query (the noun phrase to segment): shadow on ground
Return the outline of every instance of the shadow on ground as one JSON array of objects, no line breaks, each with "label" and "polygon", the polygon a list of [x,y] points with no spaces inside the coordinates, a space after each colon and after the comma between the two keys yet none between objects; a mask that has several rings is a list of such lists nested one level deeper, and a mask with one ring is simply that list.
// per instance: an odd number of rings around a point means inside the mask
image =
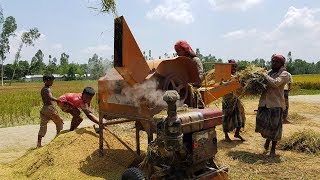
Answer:
[{"label": "shadow on ground", "polygon": [[84,161],[80,162],[80,166],[79,170],[86,174],[90,176],[99,177],[107,179],[121,179],[121,176],[123,172],[127,169],[134,160],[135,155],[134,155],[132,151],[128,150],[120,149],[105,149],[103,152],[104,156],[101,157],[99,154],[99,150],[97,150],[87,157]]},{"label": "shadow on ground", "polygon": [[238,160],[244,163],[252,164],[257,163],[262,164],[279,163],[281,162],[280,157],[279,155],[275,156],[276,157],[271,157],[265,154],[258,154],[250,152],[244,151],[230,151],[229,153],[228,151],[228,156],[232,157],[234,160]]},{"label": "shadow on ground", "polygon": [[226,148],[228,149],[233,148],[243,143],[244,143],[244,141],[238,140],[233,140],[230,142],[223,139],[223,140],[218,141],[218,147],[221,148]]}]

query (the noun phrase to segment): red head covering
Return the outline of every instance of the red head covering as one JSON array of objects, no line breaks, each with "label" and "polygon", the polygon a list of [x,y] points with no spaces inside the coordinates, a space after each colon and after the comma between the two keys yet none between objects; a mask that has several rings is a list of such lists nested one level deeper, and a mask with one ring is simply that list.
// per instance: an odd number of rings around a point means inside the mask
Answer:
[{"label": "red head covering", "polygon": [[273,54],[271,58],[271,61],[277,60],[281,60],[280,61],[282,64],[283,67],[285,64],[285,59],[286,61],[285,57],[279,54]]},{"label": "red head covering", "polygon": [[196,55],[189,44],[185,41],[183,40],[179,40],[179,41],[175,43],[174,47],[177,53],[178,49],[178,47],[181,47],[188,55],[192,57],[196,57]]}]

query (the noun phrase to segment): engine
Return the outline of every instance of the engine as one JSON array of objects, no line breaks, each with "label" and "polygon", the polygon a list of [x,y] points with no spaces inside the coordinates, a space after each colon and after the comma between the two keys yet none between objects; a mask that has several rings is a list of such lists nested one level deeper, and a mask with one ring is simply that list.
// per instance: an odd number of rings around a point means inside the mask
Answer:
[{"label": "engine", "polygon": [[[175,91],[167,91],[162,99],[168,103],[167,116],[154,119],[157,123],[157,138],[149,144],[147,156],[147,161],[154,166],[163,168],[170,172],[164,174],[174,174],[177,178],[177,173],[186,174],[191,177],[200,170],[203,170],[213,158],[217,151],[217,142],[215,126],[222,123],[222,111],[207,108],[203,109],[194,109],[188,112],[177,113],[176,101],[179,99],[179,94]],[[169,168],[164,168],[165,167],[171,167]]]}]

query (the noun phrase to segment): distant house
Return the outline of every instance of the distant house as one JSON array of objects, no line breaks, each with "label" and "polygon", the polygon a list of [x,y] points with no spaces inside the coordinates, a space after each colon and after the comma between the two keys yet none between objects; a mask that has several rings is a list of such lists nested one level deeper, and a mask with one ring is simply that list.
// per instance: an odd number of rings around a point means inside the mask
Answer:
[{"label": "distant house", "polygon": [[[27,75],[23,78],[22,78],[25,82],[29,82],[42,81],[43,79],[43,75]],[[52,75],[55,77],[55,81],[60,81],[65,79],[65,76],[64,75],[54,74]]]}]

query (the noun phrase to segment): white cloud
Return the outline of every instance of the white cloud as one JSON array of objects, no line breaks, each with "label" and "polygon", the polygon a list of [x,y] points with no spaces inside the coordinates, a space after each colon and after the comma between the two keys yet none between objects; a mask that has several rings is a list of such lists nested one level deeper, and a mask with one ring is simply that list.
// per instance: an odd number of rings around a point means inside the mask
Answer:
[{"label": "white cloud", "polygon": [[317,9],[312,9],[305,7],[300,9],[293,7],[289,7],[288,11],[284,17],[284,19],[274,30],[270,32],[265,36],[264,40],[269,41],[281,40],[290,41],[294,41],[301,40],[303,41],[298,43],[298,44],[305,43],[303,42],[311,41],[310,43],[316,39],[320,39],[320,20],[316,18],[315,14],[319,12],[319,10]]},{"label": "white cloud", "polygon": [[211,5],[214,10],[218,10],[233,9],[241,9],[239,10],[245,11],[263,2],[263,0],[208,0],[209,4]]},{"label": "white cloud", "polygon": [[306,7],[300,9],[290,6],[292,7],[289,7],[288,11],[284,18],[284,20],[281,24],[280,22],[279,28],[282,28],[300,26],[307,28],[313,28],[317,26],[319,26],[319,22],[315,20],[314,14],[320,11],[318,10],[320,9],[310,9]]},{"label": "white cloud", "polygon": [[246,33],[242,30],[236,30],[238,31],[234,31],[223,34],[222,37],[228,39],[236,39],[243,38],[245,34]]},{"label": "white cloud", "polygon": [[104,54],[107,52],[105,51],[110,51],[113,49],[108,45],[97,45],[99,46],[94,46],[88,47],[82,50],[82,52],[89,54],[95,54],[93,53],[100,54]]},{"label": "white cloud", "polygon": [[185,24],[189,24],[195,21],[194,20],[191,10],[191,7],[189,3],[184,0],[165,0],[164,3],[160,4],[155,8],[147,13],[147,18],[151,19],[156,18],[168,20]]},{"label": "white cloud", "polygon": [[320,44],[318,40],[320,39],[320,24],[319,13],[319,9],[312,9],[307,7],[301,8],[289,7],[287,12],[284,16],[282,21],[276,26],[272,29],[268,31],[256,30],[257,29],[247,30],[243,29],[223,34],[221,37],[227,40],[227,43],[231,43],[233,46],[237,46],[239,52],[244,51],[249,51],[254,54],[259,58],[263,54],[265,58],[270,58],[270,53],[281,53],[285,55],[290,51],[294,54],[294,58],[303,57],[308,58],[309,61],[314,60],[318,60],[320,53],[319,55]]},{"label": "white cloud", "polygon": [[249,36],[255,35],[257,32],[257,30],[255,29],[245,30],[239,29],[241,30],[231,31],[233,32],[228,32],[224,34],[221,36],[222,38],[232,40],[237,39],[241,39],[245,38]]}]

